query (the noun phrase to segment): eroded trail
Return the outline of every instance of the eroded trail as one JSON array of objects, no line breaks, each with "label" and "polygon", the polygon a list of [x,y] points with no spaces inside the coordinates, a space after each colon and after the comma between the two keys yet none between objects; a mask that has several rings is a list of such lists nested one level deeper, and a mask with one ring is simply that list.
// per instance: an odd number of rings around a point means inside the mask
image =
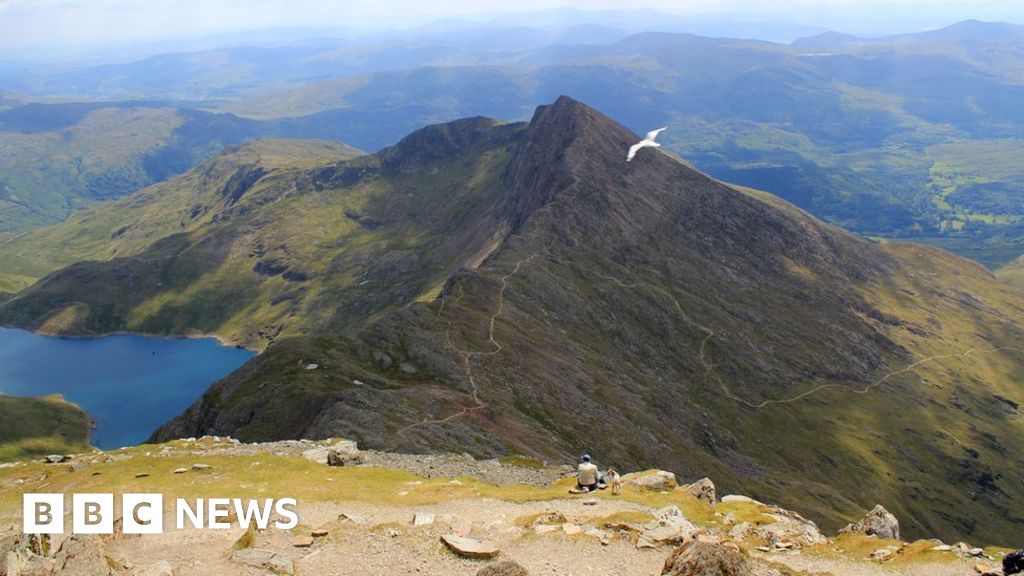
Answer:
[{"label": "eroded trail", "polygon": [[[511,278],[519,273],[523,265],[532,261],[540,252],[536,252],[518,261],[511,272],[501,277],[501,287],[498,293],[496,310],[490,317],[488,327],[488,341],[492,346],[492,350],[480,351],[466,350],[455,344],[451,334],[453,323],[452,318],[445,313],[447,301],[443,299],[436,315],[446,320],[445,341],[459,358],[466,380],[470,387],[469,403],[457,411],[445,417],[437,419],[426,419],[400,429],[396,434],[396,439],[415,429],[426,426],[444,424],[488,408],[487,404],[480,399],[478,387],[472,365],[472,357],[495,356],[503,350],[502,345],[495,338],[496,321],[504,312],[505,295]],[[464,296],[463,286],[459,283],[458,294],[451,307],[457,306]]]}]

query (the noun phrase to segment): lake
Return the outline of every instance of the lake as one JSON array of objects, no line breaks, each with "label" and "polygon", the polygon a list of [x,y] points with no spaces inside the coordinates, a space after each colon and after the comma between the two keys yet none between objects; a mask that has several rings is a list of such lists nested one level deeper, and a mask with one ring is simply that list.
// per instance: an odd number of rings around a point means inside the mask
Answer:
[{"label": "lake", "polygon": [[128,335],[115,335],[97,338],[62,338],[36,335],[22,330],[0,328],[0,392],[15,396],[39,396],[58,393],[83,408],[97,422],[91,443],[101,448],[108,449],[143,443],[159,425],[179,414],[201,396],[209,386],[254,356],[251,351],[221,346],[216,339],[167,339]]}]

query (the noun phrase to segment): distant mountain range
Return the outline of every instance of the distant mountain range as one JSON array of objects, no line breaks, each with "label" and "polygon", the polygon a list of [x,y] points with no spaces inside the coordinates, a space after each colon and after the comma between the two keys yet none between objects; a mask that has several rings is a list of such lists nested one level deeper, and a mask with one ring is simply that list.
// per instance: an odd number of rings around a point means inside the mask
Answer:
[{"label": "distant mountain range", "polygon": [[179,177],[0,246],[4,271],[34,263],[59,268],[0,304],[0,323],[60,334],[97,334],[123,330],[161,334],[215,334],[264,351],[210,390],[190,410],[155,433],[154,440],[213,433],[251,440],[343,436],[366,446],[410,451],[447,450],[566,459],[590,450],[626,468],[658,466],[692,477],[712,475],[722,490],[787,503],[831,527],[877,501],[899,515],[907,533],[1012,544],[1024,531],[1015,503],[1021,500],[1020,374],[1024,356],[1024,296],[977,265],[930,247],[872,243],[817,220],[774,196],[710,179],[666,152],[645,149],[631,164],[623,160],[636,135],[586,105],[564,97],[537,110],[529,123],[506,123],[478,117],[427,127],[370,156],[323,142],[262,141],[230,150]]},{"label": "distant mountain range", "polygon": [[[666,146],[715,177],[771,191],[825,219],[867,235],[928,241],[996,267],[1022,254],[1024,235],[1023,182],[1017,161],[1022,151],[1024,87],[1018,81],[1024,69],[1021,27],[999,23],[966,22],[938,31],[869,40],[830,34],[807,38],[789,45],[652,32],[624,37],[597,24],[576,27],[480,28],[453,22],[418,31],[415,42],[406,37],[371,43],[314,43],[276,48],[240,48],[157,56],[143,61],[17,78],[7,75],[8,87],[68,95],[83,86],[95,97],[134,98],[172,94],[182,102],[103,104],[117,111],[93,112],[88,123],[46,128],[76,105],[37,104],[0,113],[0,216],[0,227],[18,233],[30,226],[57,221],[76,208],[119,195],[196,165],[223,147],[254,137],[337,139],[364,150],[375,151],[422,125],[473,115],[527,119],[535,106],[565,93],[594,104],[638,133],[667,123]],[[122,119],[129,110],[139,120],[130,125]],[[133,137],[118,131],[131,125]]]}]

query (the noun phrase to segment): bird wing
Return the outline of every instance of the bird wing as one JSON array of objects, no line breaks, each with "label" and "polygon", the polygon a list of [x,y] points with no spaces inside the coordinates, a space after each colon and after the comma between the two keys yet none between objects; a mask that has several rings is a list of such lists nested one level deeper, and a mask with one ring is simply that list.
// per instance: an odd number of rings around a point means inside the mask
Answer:
[{"label": "bird wing", "polygon": [[628,162],[632,160],[635,156],[638,150],[646,146],[643,142],[639,143],[635,144],[629,148],[626,161]]},{"label": "bird wing", "polygon": [[646,140],[655,140],[659,133],[667,129],[667,127],[664,127],[651,131],[646,134]]}]

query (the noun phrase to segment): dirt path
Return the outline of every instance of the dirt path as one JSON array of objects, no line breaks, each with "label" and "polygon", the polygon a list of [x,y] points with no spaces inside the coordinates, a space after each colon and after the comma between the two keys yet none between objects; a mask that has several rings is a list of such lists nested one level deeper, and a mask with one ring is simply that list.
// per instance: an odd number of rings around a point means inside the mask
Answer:
[{"label": "dirt path", "polygon": [[[425,426],[445,424],[454,420],[488,408],[487,404],[480,399],[478,387],[472,367],[472,357],[478,357],[495,356],[503,350],[502,346],[495,338],[496,321],[503,314],[506,293],[509,279],[517,274],[523,265],[533,260],[540,252],[536,252],[518,261],[515,265],[513,270],[501,278],[501,287],[497,296],[498,305],[495,312],[491,316],[489,321],[488,338],[494,349],[487,351],[472,351],[463,349],[457,346],[452,339],[451,332],[453,325],[451,318],[444,314],[447,300],[442,301],[437,313],[438,317],[444,318],[446,322],[446,328],[445,335],[447,344],[453,349],[459,360],[464,372],[466,380],[470,387],[470,403],[452,414],[440,419],[426,419],[402,428],[396,433],[395,438],[400,438],[411,431]],[[458,285],[459,294],[451,306],[456,306],[462,299],[464,295],[462,284]]]},{"label": "dirt path", "polygon": [[[487,561],[459,558],[441,543],[440,535],[467,528],[471,536],[496,544],[501,550],[501,558],[515,560],[537,576],[601,575],[640,576],[659,574],[668,549],[638,549],[627,539],[614,537],[604,546],[597,537],[566,533],[559,523],[557,530],[541,536],[522,524],[524,518],[556,510],[564,515],[568,523],[586,528],[597,518],[618,512],[646,510],[632,503],[602,501],[596,506],[584,506],[580,499],[518,504],[497,500],[459,500],[431,506],[402,507],[316,502],[300,508],[304,529],[291,532],[269,529],[257,534],[255,548],[271,551],[294,559],[297,573],[331,576],[371,574],[474,575]],[[227,576],[263,575],[268,572],[231,561],[232,546],[243,533],[236,528],[223,531],[175,530],[158,537],[121,538],[107,544],[108,555],[137,568],[160,559],[169,561],[178,576],[217,574]],[[292,538],[317,528],[325,528],[331,532],[308,549],[294,548]],[[423,527],[411,524],[415,514],[434,514],[434,523]],[[343,513],[348,520],[338,520]]]}]

